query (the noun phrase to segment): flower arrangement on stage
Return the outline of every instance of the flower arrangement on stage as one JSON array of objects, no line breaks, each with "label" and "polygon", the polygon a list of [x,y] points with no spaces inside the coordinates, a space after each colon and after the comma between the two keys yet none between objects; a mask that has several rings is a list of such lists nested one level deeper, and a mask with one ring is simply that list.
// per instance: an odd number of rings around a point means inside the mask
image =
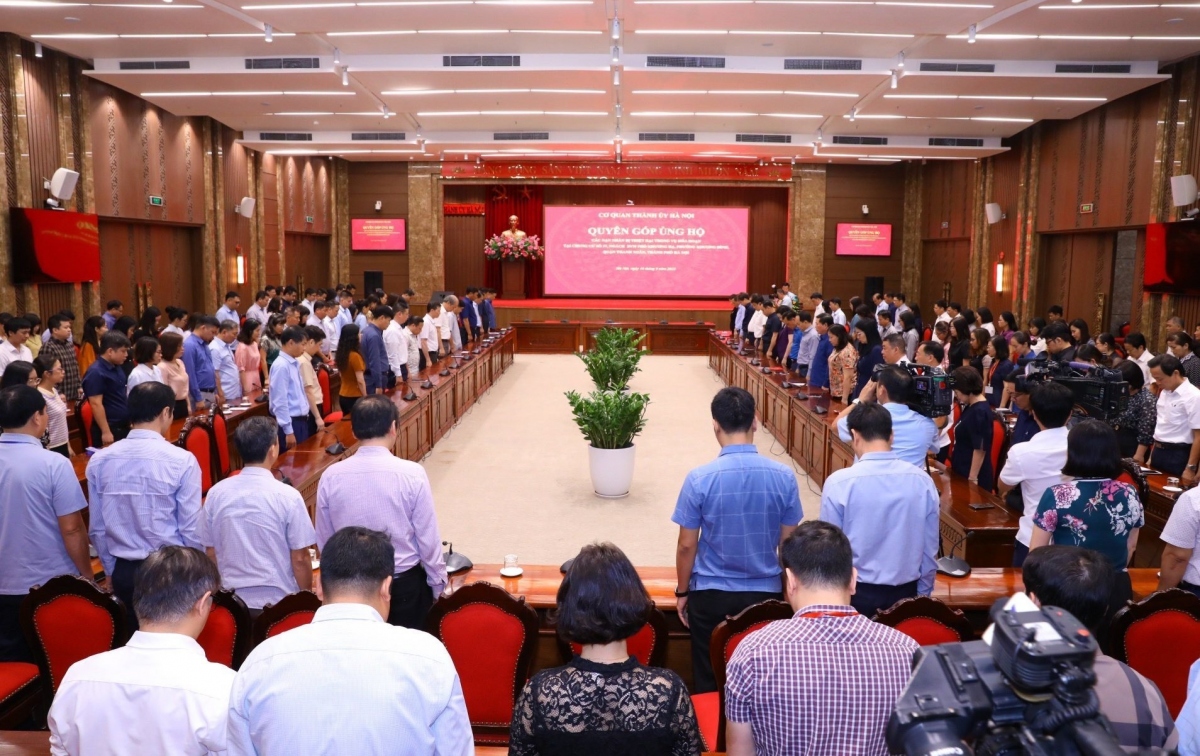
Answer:
[{"label": "flower arrangement on stage", "polygon": [[495,235],[489,239],[485,241],[484,253],[486,258],[493,260],[539,260],[543,258],[544,250],[537,236],[529,236],[521,238],[514,238],[510,236]]}]

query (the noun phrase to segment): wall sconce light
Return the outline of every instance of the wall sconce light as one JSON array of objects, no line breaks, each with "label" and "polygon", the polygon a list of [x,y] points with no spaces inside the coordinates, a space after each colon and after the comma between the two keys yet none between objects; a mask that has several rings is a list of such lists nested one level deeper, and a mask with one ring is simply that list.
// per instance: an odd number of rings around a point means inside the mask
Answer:
[{"label": "wall sconce light", "polygon": [[239,249],[235,259],[236,263],[236,283],[243,286],[246,282],[245,259],[244,255],[240,253],[240,249]]},{"label": "wall sconce light", "polygon": [[1004,292],[1004,274],[1005,268],[1003,260],[1004,260],[1004,253],[1001,251],[995,269],[995,292],[1000,293]]}]

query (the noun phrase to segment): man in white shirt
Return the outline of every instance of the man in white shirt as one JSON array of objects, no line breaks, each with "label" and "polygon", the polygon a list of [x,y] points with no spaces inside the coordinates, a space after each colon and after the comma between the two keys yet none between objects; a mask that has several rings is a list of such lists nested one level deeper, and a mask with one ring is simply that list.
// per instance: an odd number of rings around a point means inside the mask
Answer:
[{"label": "man in white shirt", "polygon": [[[229,752],[234,755],[279,756],[315,752],[318,743],[339,753],[356,754],[404,753],[408,756],[466,756],[474,752],[473,736],[458,675],[446,648],[429,633],[388,625],[383,618],[389,613],[394,552],[388,534],[363,527],[345,527],[333,534],[323,547],[320,581],[324,602],[310,623],[270,638],[253,650],[238,672],[229,701]],[[313,690],[331,705],[313,706]]]},{"label": "man in white shirt", "polygon": [[933,306],[933,310],[936,316],[935,322],[943,322],[950,323],[952,319],[947,309],[948,304],[946,300],[940,299],[935,302]]},{"label": "man in white shirt", "polygon": [[1175,503],[1160,537],[1165,544],[1163,552],[1158,590],[1168,590],[1172,588],[1180,588],[1200,597],[1200,488],[1193,488],[1182,494]]},{"label": "man in white shirt", "polygon": [[436,364],[441,346],[441,341],[438,329],[438,324],[443,312],[440,304],[430,302],[423,320],[423,325],[420,334],[420,343],[421,357],[420,370]]},{"label": "man in white shirt", "polygon": [[820,316],[827,313],[823,305],[824,299],[822,292],[813,292],[810,296],[810,303],[813,309],[813,319],[815,324]]},{"label": "man in white shirt", "polygon": [[1145,336],[1138,332],[1132,332],[1126,335],[1124,346],[1130,357],[1142,370],[1144,377],[1145,385],[1149,386],[1153,381],[1150,371],[1149,362],[1154,356],[1147,347]]},{"label": "man in white shirt", "polygon": [[33,358],[31,350],[24,344],[30,337],[32,329],[31,322],[25,318],[15,317],[4,323],[4,329],[6,338],[0,342],[0,374],[13,361],[21,361],[32,362]]},{"label": "man in white shirt", "polygon": [[236,309],[240,306],[240,297],[236,291],[228,291],[225,296],[225,302],[217,311],[215,315],[219,323],[228,320],[240,325],[240,316]]},{"label": "man in white shirt", "polygon": [[266,309],[269,302],[269,298],[266,292],[261,290],[256,293],[254,302],[248,309],[246,315],[247,319],[254,319],[261,325],[265,326],[269,317],[269,314]]},{"label": "man in white shirt", "polygon": [[833,297],[829,299],[830,305],[830,313],[835,324],[842,325],[844,328],[847,324],[847,317],[841,306],[841,300],[837,297]]},{"label": "man in white shirt", "polygon": [[123,647],[85,658],[69,667],[55,696],[48,717],[51,753],[57,756],[88,754],[100,755],[213,753],[226,751],[229,697],[236,673],[227,666],[209,662],[196,640],[206,625],[214,592],[220,589],[220,578],[214,563],[196,548],[165,546],[149,555],[140,568],[132,606],[141,627]]},{"label": "man in white shirt", "polygon": [[408,320],[409,311],[406,306],[399,304],[394,309],[392,318],[382,336],[390,369],[399,383],[408,380],[409,334],[408,329],[404,327]]},{"label": "man in white shirt", "polygon": [[448,355],[451,350],[453,337],[452,332],[458,329],[457,311],[458,303],[457,297],[453,295],[447,295],[441,304],[441,312],[437,325],[443,353]]},{"label": "man in white shirt", "polygon": [[203,541],[219,568],[223,587],[234,590],[254,615],[291,593],[312,589],[313,573],[309,549],[316,545],[316,535],[302,496],[298,490],[275,479],[271,471],[279,455],[278,426],[272,417],[253,417],[240,423],[234,433],[234,440],[244,465],[241,474],[221,480],[211,488],[203,508],[207,526]]},{"label": "man in white shirt", "polygon": [[326,302],[325,315],[320,324],[326,335],[326,337],[321,346],[321,352],[326,355],[333,355],[336,351],[340,336],[340,326],[336,318],[338,310],[336,305],[331,302]]},{"label": "man in white shirt", "polygon": [[754,295],[751,300],[751,304],[753,311],[749,323],[747,327],[752,337],[756,343],[761,340],[767,319],[767,315],[763,311],[763,297],[760,295]]},{"label": "man in white shirt", "polygon": [[310,312],[305,321],[305,326],[314,326],[321,327],[326,311],[325,305],[324,301],[318,300],[309,306]]},{"label": "man in white shirt", "polygon": [[1198,462],[1200,462],[1200,390],[1186,379],[1180,361],[1171,354],[1162,354],[1149,361],[1152,378],[1161,388],[1156,406],[1157,415],[1151,466],[1160,471],[1179,477],[1186,487],[1196,479]]},{"label": "man in white shirt", "polygon": [[424,320],[411,315],[405,324],[406,338],[408,351],[407,364],[407,374],[410,380],[415,379],[420,369],[420,363],[422,356],[422,352],[420,344],[420,335],[424,325]]},{"label": "man in white shirt", "polygon": [[1073,408],[1074,398],[1070,389],[1060,383],[1046,382],[1034,386],[1030,392],[1030,402],[1032,414],[1040,429],[1030,440],[1012,446],[1000,475],[998,489],[1002,496],[1019,485],[1023,504],[1023,513],[1020,519],[1014,547],[1014,567],[1021,567],[1028,553],[1033,529],[1033,520],[1044,492],[1050,487],[1068,479],[1061,473],[1067,458],[1067,424]]}]

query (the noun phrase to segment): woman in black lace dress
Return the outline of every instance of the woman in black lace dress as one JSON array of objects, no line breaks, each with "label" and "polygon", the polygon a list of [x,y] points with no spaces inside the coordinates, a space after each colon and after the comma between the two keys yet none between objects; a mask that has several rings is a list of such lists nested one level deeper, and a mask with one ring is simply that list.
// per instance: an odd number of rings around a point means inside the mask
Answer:
[{"label": "woman in black lace dress", "polygon": [[566,642],[582,644],[582,653],[565,666],[537,673],[525,687],[516,705],[511,729],[510,756],[609,756],[615,754],[694,756],[702,751],[700,737],[690,697],[682,680],[670,670],[644,666],[628,654],[626,641],[641,628],[653,603],[628,558],[614,545],[606,543],[583,547],[561,584],[557,598],[557,629]]}]

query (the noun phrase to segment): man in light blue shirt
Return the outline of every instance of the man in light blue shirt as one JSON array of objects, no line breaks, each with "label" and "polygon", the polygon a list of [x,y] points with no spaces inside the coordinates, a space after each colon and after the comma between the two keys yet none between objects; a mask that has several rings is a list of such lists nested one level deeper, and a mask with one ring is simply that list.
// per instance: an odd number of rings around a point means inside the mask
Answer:
[{"label": "man in light blue shirt", "polygon": [[[913,391],[913,376],[905,369],[892,364],[881,369],[874,379],[865,386],[860,396],[860,403],[877,402],[891,414],[891,428],[894,436],[890,449],[894,456],[925,470],[927,454],[938,454],[938,429],[933,420],[917,413],[907,406]],[[850,405],[842,411],[837,420],[838,437],[847,444],[853,440],[847,420],[856,405]]]},{"label": "man in light blue shirt", "polygon": [[209,403],[215,400],[218,384],[211,353],[208,349],[208,344],[214,339],[220,324],[214,316],[201,316],[196,320],[191,334],[186,337],[182,359],[189,379],[188,389],[194,409],[202,409]]},{"label": "man in light blue shirt", "polygon": [[282,452],[309,438],[312,432],[310,409],[300,371],[298,360],[307,337],[303,327],[286,328],[281,336],[281,352],[271,367],[269,375],[269,411],[279,425],[280,447]]},{"label": "man in light blue shirt", "polygon": [[738,295],[738,309],[734,321],[734,336],[742,334],[748,313],[750,309],[749,304],[749,295],[743,292]]},{"label": "man in light blue shirt", "polygon": [[243,395],[240,371],[234,361],[235,344],[238,328],[237,323],[229,319],[221,322],[216,337],[209,342],[208,347],[218,382],[218,388],[225,403],[232,403],[240,401]]},{"label": "man in light blue shirt", "polygon": [[[87,465],[91,540],[117,597],[133,607],[133,574],[150,553],[165,545],[176,545],[202,548],[201,471],[195,455],[165,440],[174,419],[175,392],[164,384],[152,381],[138,385],[130,393],[128,399],[131,430],[127,438],[95,453]],[[130,621],[137,619],[129,612]]]},{"label": "man in light blue shirt", "polygon": [[671,520],[680,527],[676,558],[678,615],[691,632],[695,692],[707,692],[717,689],[709,656],[709,641],[715,625],[749,606],[782,595],[781,568],[775,553],[779,543],[790,534],[802,517],[796,476],[790,468],[759,455],[753,441],[756,425],[753,397],[744,388],[728,387],[719,391],[711,403],[714,433],[721,448],[719,458],[688,473]]},{"label": "man in light blue shirt", "polygon": [[[355,525],[340,529],[324,544],[320,578],[324,601],[310,622],[266,640],[252,651],[239,670],[230,697],[228,750],[232,756],[277,756],[314,752],[318,745],[345,755],[402,753],[408,756],[468,756],[474,753],[473,736],[459,677],[446,647],[429,633],[388,624],[394,553],[388,534]],[[319,691],[328,705],[312,706],[312,691]]]},{"label": "man in light blue shirt", "polygon": [[789,355],[792,370],[802,377],[806,376],[817,345],[817,335],[812,314],[806,311],[801,311],[798,316],[799,320],[799,329],[794,333]]},{"label": "man in light blue shirt", "polygon": [[237,310],[240,304],[240,297],[236,291],[228,291],[225,296],[224,304],[218,309],[215,316],[219,322],[228,321],[234,322],[236,326],[240,326],[240,316]]},{"label": "man in light blue shirt", "polygon": [[1178,751],[1181,756],[1200,756],[1200,659],[1190,666],[1188,681],[1188,695],[1185,703],[1175,720],[1176,725],[1179,735]]},{"label": "man in light blue shirt", "polygon": [[891,452],[892,416],[881,404],[865,402],[855,405],[847,419],[857,460],[852,466],[837,471],[827,478],[823,486],[820,519],[840,527],[851,541],[858,584],[850,603],[867,618],[903,599],[931,593],[934,585],[939,537],[939,494],[929,475]]},{"label": "man in light blue shirt", "polygon": [[0,496],[0,603],[0,661],[34,661],[19,624],[19,608],[29,589],[61,574],[78,574],[91,581],[92,573],[85,526],[81,512],[87,505],[70,462],[61,455],[43,449],[40,440],[49,422],[45,399],[37,389],[23,384],[0,391]]}]

